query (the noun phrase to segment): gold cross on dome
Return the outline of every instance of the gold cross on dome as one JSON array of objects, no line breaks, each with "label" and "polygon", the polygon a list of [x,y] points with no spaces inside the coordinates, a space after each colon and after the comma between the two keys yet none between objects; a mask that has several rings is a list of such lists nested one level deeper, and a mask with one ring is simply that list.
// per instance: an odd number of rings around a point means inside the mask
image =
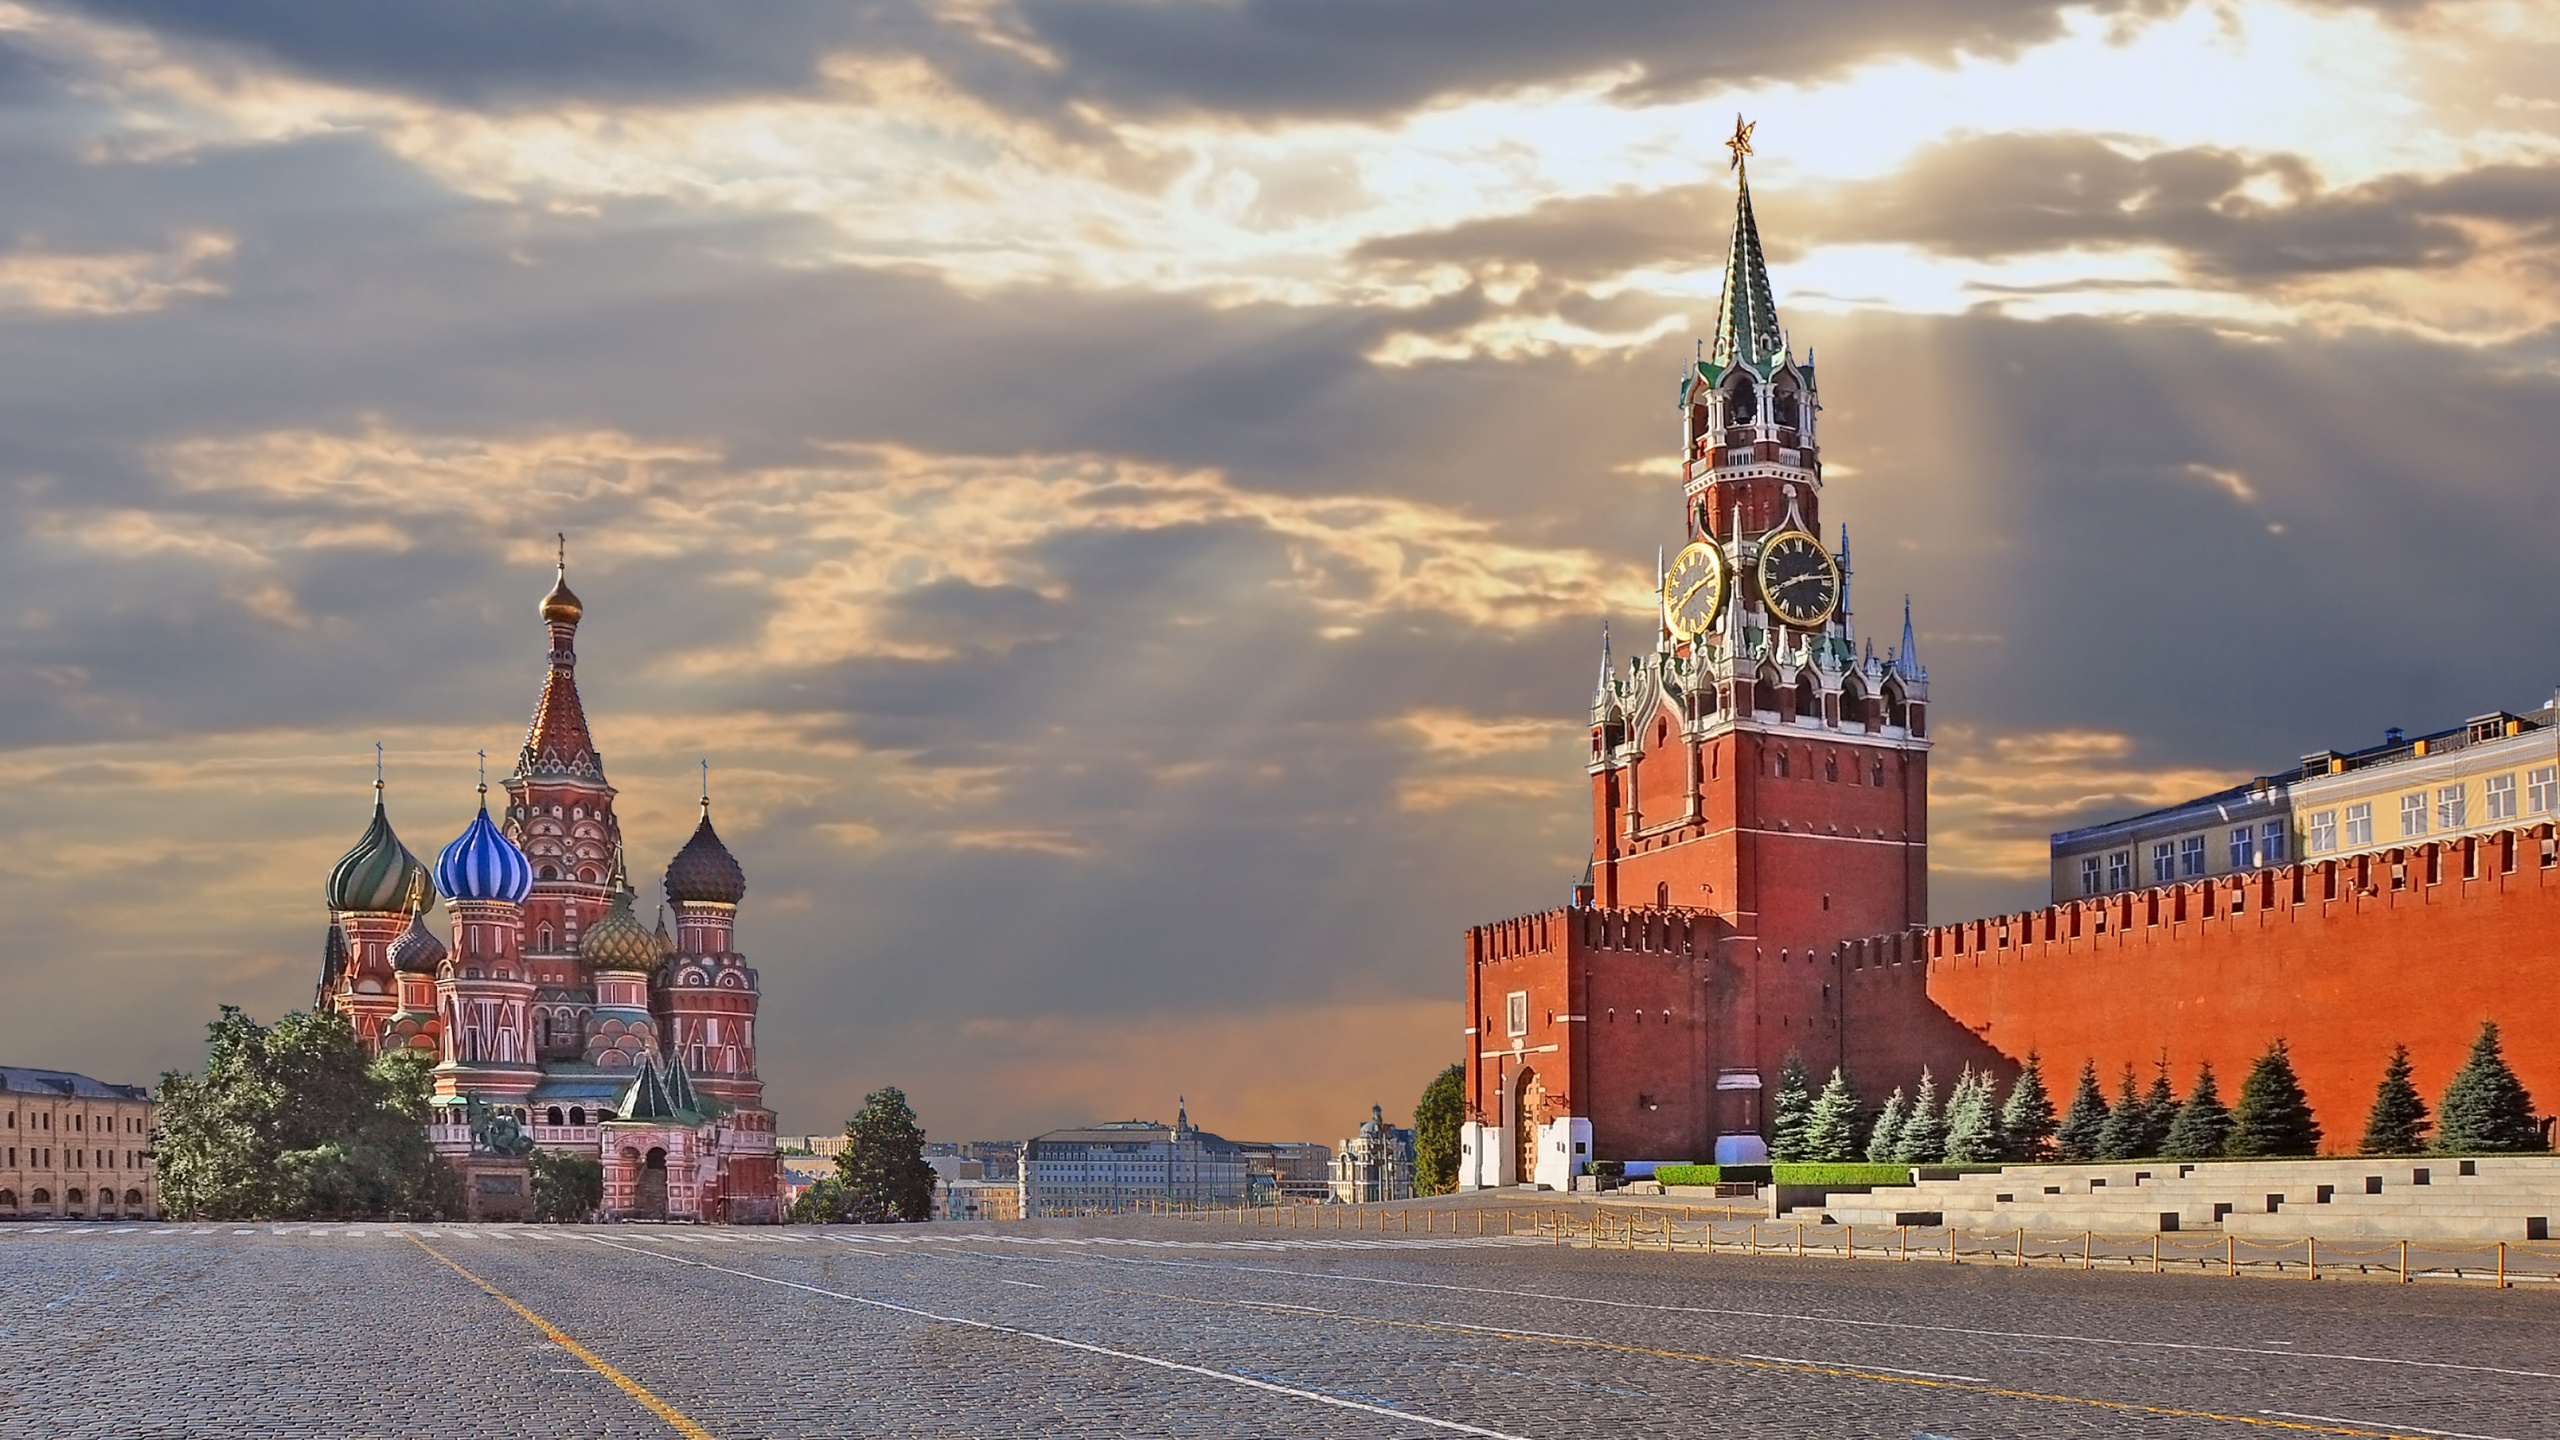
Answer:
[{"label": "gold cross on dome", "polygon": [[1732,157],[1729,168],[1739,168],[1745,158],[1753,153],[1752,134],[1757,122],[1745,122],[1738,112],[1736,119],[1736,126],[1733,136],[1723,143],[1731,151]]}]

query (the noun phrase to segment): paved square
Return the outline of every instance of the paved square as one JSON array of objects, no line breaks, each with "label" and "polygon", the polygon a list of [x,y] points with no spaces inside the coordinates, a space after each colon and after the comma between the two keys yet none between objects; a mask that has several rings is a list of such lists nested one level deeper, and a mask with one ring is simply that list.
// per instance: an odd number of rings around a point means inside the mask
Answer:
[{"label": "paved square", "polygon": [[2189,1277],[1578,1250],[1526,1240],[1258,1231],[1172,1220],[823,1230],[205,1225],[0,1227],[0,1436],[702,1436],[1383,1436],[2156,1437],[2332,1434],[2533,1439],[2560,1434],[2560,1292]]}]

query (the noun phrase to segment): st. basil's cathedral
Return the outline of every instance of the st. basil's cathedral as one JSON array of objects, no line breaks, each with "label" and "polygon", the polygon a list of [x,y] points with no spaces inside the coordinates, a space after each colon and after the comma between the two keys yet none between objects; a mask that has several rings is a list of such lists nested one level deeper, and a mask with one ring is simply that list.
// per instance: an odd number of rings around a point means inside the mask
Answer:
[{"label": "st. basil's cathedral", "polygon": [[[565,559],[540,611],[550,636],[548,671],[515,771],[504,780],[504,815],[492,820],[485,781],[478,814],[429,869],[402,844],[389,822],[378,779],[372,823],[327,877],[329,924],[317,1002],[346,1015],[360,1038],[380,1051],[410,1046],[436,1055],[432,1143],[463,1175],[472,1219],[530,1213],[529,1156],[534,1148],[589,1152],[602,1160],[606,1217],[770,1223],[783,1218],[781,1171],[754,1057],[759,977],[734,947],[734,928],[746,877],[713,828],[706,790],[699,825],[665,870],[654,932],[640,920],[609,785],[576,688],[574,639],[584,608],[566,583]],[[441,898],[452,938],[439,938],[428,917]]]}]

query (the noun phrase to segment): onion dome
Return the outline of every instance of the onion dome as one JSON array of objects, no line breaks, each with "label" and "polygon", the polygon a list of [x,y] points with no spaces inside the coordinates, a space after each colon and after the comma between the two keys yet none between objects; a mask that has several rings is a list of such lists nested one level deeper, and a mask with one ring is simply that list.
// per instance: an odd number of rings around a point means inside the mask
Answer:
[{"label": "onion dome", "polygon": [[339,912],[415,913],[427,907],[436,895],[425,866],[401,843],[388,822],[378,781],[375,812],[363,836],[333,867],[324,890],[328,906]]},{"label": "onion dome", "polygon": [[617,888],[613,893],[606,914],[582,933],[579,948],[581,957],[596,971],[645,972],[655,969],[660,959],[657,943],[632,914],[632,896],[630,890]]},{"label": "onion dome", "polygon": [[389,956],[393,969],[405,973],[432,975],[448,957],[448,949],[428,927],[423,911],[413,916],[409,927],[390,947]]},{"label": "onion dome", "polygon": [[471,825],[441,852],[435,871],[438,885],[451,900],[520,904],[530,890],[533,872],[523,852],[492,823],[486,810],[486,786],[481,786],[481,808]]},{"label": "onion dome", "polygon": [[583,609],[581,601],[567,585],[565,579],[565,541],[554,587],[542,600],[540,612],[546,622],[576,625],[582,617]]},{"label": "onion dome", "polygon": [[703,815],[693,835],[675,856],[665,875],[664,887],[667,898],[676,903],[715,903],[734,906],[742,899],[746,886],[743,870],[716,834],[708,813],[709,800],[703,800]]}]

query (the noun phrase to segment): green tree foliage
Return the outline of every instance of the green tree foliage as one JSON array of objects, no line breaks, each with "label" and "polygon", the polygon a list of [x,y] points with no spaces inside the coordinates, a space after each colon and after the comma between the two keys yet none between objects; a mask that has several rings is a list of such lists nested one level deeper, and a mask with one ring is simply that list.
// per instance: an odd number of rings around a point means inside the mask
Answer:
[{"label": "green tree foliage", "polygon": [[2396,1043],[2377,1091],[2359,1149],[2365,1155],[2402,1155],[2416,1153],[2425,1147],[2430,1121],[2429,1110],[2414,1084],[2407,1045]]},{"label": "green tree foliage", "polygon": [[2141,1158],[2152,1153],[2147,1136],[2147,1106],[2136,1090],[2133,1069],[2129,1062],[2123,1069],[2118,1098],[2108,1113],[2098,1141],[2096,1158],[2105,1161],[2120,1161]]},{"label": "green tree foliage", "polygon": [[601,1207],[603,1191],[603,1166],[596,1154],[537,1148],[531,1155],[534,1206],[537,1219],[550,1222],[572,1223],[588,1219]]},{"label": "green tree foliage", "polygon": [[2003,1147],[1994,1100],[1994,1082],[1988,1072],[1966,1069],[1949,1098],[1944,1159],[1951,1164],[1981,1164],[1999,1159]]},{"label": "green tree foliage", "polygon": [[846,1124],[847,1149],[838,1157],[837,1194],[830,1203],[840,1207],[840,1219],[854,1223],[929,1222],[937,1176],[922,1154],[925,1134],[901,1089],[891,1085],[866,1096],[862,1110]]},{"label": "green tree foliage", "polygon": [[1924,1067],[1910,1108],[1898,1133],[1894,1160],[1903,1163],[1936,1164],[1942,1159],[1946,1140],[1946,1117],[1939,1105],[1936,1083],[1931,1072]]},{"label": "green tree foliage", "polygon": [[2498,1026],[2485,1021],[2463,1066],[2455,1073],[2437,1108],[2435,1150],[2454,1153],[2521,1151],[2542,1149],[2530,1096],[2504,1060]]},{"label": "green tree foliage", "polygon": [[[2044,1159],[2056,1130],[2056,1111],[2041,1072],[2040,1055],[2032,1049],[2000,1113],[2000,1127],[2003,1143],[2003,1157],[2023,1161],[2038,1161]],[[2094,1072],[2089,1076],[2094,1090]]]},{"label": "green tree foliage", "polygon": [[2224,1149],[2232,1156],[2289,1156],[2317,1154],[2323,1134],[2292,1065],[2285,1040],[2278,1038],[2258,1059],[2243,1082]]},{"label": "green tree foliage", "polygon": [[1449,1193],[1456,1189],[1462,1130],[1465,1116],[1464,1065],[1453,1063],[1433,1078],[1420,1097],[1414,1112],[1416,1193],[1426,1195]]},{"label": "green tree foliage", "polygon": [[1848,1162],[1857,1159],[1856,1124],[1864,1103],[1842,1069],[1836,1067],[1823,1090],[1813,1103],[1804,1128],[1805,1159],[1815,1162]]},{"label": "green tree foliage", "polygon": [[226,1006],[208,1028],[208,1056],[201,1075],[167,1072],[159,1083],[159,1131],[153,1146],[164,1208],[171,1216],[208,1219],[347,1219],[396,1213],[418,1215],[460,1208],[459,1177],[432,1153],[424,1133],[432,1057],[408,1049],[372,1058],[342,1015],[289,1012],[269,1028]]},{"label": "green tree foliage", "polygon": [[2223,1154],[2232,1123],[2231,1114],[2220,1097],[2210,1061],[2201,1064],[2195,1086],[2184,1103],[2179,1108],[2159,1153],[2165,1158],[2184,1160],[2208,1159]]},{"label": "green tree foliage", "polygon": [[1897,1086],[1889,1096],[1871,1130],[1865,1152],[1869,1162],[1886,1163],[1894,1161],[1898,1153],[1899,1135],[1904,1126],[1908,1103],[1902,1089]]},{"label": "green tree foliage", "polygon": [[1799,1053],[1790,1050],[1783,1060],[1771,1108],[1772,1128],[1770,1155],[1773,1161],[1794,1162],[1807,1160],[1805,1131],[1812,1107],[1812,1099],[1804,1063]]},{"label": "green tree foliage", "polygon": [[2110,1109],[2101,1091],[2092,1057],[2084,1061],[2069,1109],[2055,1136],[2060,1158],[2073,1161],[2088,1161],[2100,1158],[2102,1137],[2110,1116]]},{"label": "green tree foliage", "polygon": [[790,1215],[793,1224],[822,1224],[845,1223],[852,1219],[847,1193],[841,1181],[836,1176],[825,1176],[814,1182],[794,1200]]},{"label": "green tree foliage", "polygon": [[2143,1099],[2142,1122],[2143,1143],[2138,1153],[2145,1157],[2163,1155],[2168,1133],[2176,1118],[2180,1108],[2169,1081],[2169,1067],[2165,1055],[2155,1063],[2155,1073]]}]

